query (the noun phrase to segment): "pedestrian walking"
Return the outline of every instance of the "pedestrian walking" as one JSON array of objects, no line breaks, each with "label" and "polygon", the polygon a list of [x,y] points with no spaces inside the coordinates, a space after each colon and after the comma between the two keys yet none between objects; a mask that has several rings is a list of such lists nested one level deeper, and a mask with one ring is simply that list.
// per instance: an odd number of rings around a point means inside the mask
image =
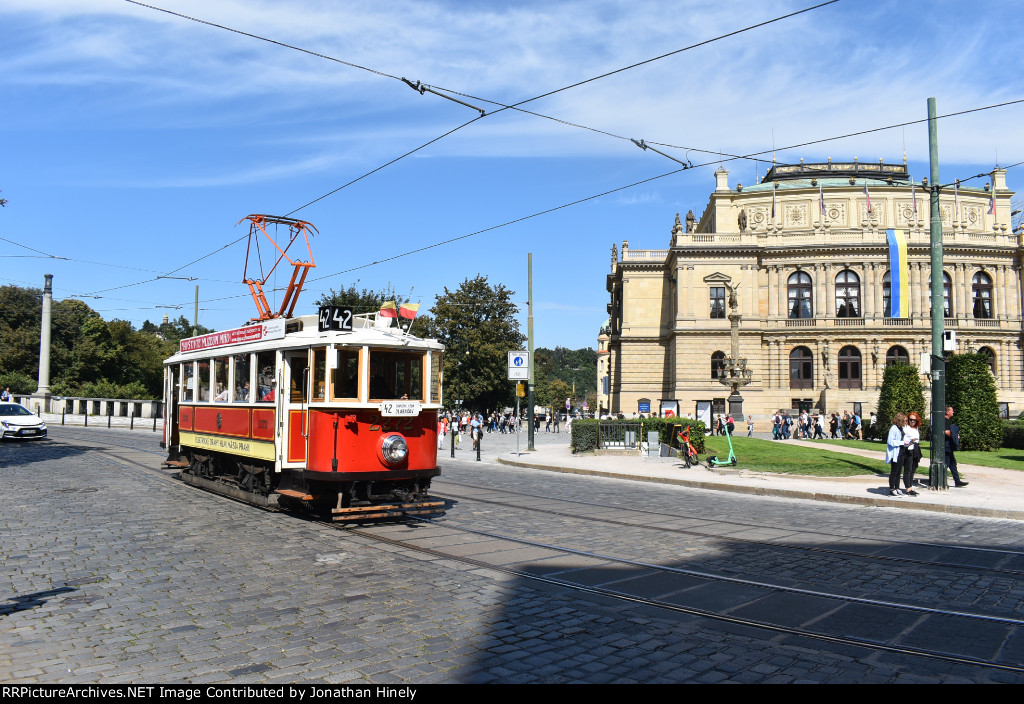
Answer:
[{"label": "pedestrian walking", "polygon": [[945,436],[945,461],[954,479],[954,487],[964,487],[970,483],[962,480],[959,474],[955,455],[955,451],[960,449],[959,426],[952,420],[954,413],[953,407],[949,406],[945,409],[945,419],[946,423]]}]

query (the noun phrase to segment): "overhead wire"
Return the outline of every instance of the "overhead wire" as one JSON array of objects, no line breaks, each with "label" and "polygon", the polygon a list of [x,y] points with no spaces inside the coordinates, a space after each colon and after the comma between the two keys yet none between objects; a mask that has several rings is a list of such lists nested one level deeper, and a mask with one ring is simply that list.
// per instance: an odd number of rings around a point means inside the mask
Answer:
[{"label": "overhead wire", "polygon": [[[689,50],[732,36],[838,2],[838,0],[829,0],[822,3],[744,28],[602,74],[508,105],[437,86],[429,87],[502,106],[490,115],[505,109],[513,109],[536,116],[621,139],[626,137],[519,108],[521,105]],[[692,166],[680,169],[535,213],[471,233],[452,238],[312,280],[315,281],[382,263],[464,239],[581,203],[677,173]],[[125,0],[130,3],[277,45],[396,80],[405,80],[394,75],[265,37],[132,0]],[[290,212],[290,215],[343,189],[486,116],[481,115],[316,199]],[[783,150],[812,145],[927,121],[926,119],[916,120],[783,147]],[[772,149],[745,155],[736,155],[692,167],[707,166],[725,160],[747,159],[766,154]],[[649,144],[710,154],[720,154],[720,152],[651,141]],[[990,106],[946,114],[942,118],[1018,103],[1024,100],[1014,100]],[[200,260],[196,260],[174,270],[176,272]],[[241,295],[226,298],[245,297]]]}]

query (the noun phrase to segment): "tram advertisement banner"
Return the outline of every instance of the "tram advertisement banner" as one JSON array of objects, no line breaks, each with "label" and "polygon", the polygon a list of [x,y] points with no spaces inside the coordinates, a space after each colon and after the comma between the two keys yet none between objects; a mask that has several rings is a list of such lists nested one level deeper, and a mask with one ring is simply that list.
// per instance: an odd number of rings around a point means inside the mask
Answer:
[{"label": "tram advertisement banner", "polygon": [[276,339],[282,339],[285,335],[285,319],[272,319],[256,324],[235,329],[217,332],[195,337],[181,339],[180,346],[180,352],[188,352],[229,345]]}]

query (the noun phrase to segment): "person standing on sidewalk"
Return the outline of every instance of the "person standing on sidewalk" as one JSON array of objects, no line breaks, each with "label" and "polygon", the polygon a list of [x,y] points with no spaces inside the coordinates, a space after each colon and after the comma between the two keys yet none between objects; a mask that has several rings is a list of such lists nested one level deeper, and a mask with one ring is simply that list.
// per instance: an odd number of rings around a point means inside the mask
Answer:
[{"label": "person standing on sidewalk", "polygon": [[959,426],[953,422],[954,408],[948,405],[945,411],[946,426],[945,435],[945,461],[954,479],[954,487],[964,487],[968,485],[968,482],[962,480],[958,472],[957,462],[955,456],[955,451],[960,449],[959,432]]},{"label": "person standing on sidewalk", "polygon": [[913,488],[914,477],[922,456],[920,446],[920,432],[921,420],[920,415],[915,412],[910,412],[907,416],[907,425],[904,430],[905,436],[910,442],[904,453],[903,466],[903,472],[904,494],[915,497],[919,495]]},{"label": "person standing on sidewalk", "polygon": [[890,464],[889,488],[891,496],[897,497],[901,495],[899,487],[900,477],[903,467],[908,441],[904,429],[907,423],[907,415],[901,412],[894,416],[892,425],[888,434],[887,443],[886,462]]}]

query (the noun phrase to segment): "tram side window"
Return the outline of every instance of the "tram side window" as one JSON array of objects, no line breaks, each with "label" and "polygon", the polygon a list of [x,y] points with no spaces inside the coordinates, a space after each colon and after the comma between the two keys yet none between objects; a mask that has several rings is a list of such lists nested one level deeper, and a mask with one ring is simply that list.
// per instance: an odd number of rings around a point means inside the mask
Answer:
[{"label": "tram side window", "polygon": [[169,382],[172,396],[171,399],[180,399],[181,397],[180,385],[181,379],[180,370],[179,366],[170,365],[167,368],[170,378]]},{"label": "tram side window", "polygon": [[183,374],[183,384],[181,401],[193,401],[195,396],[195,387],[194,364],[190,362],[182,364]]},{"label": "tram side window", "polygon": [[210,362],[207,360],[197,362],[198,372],[199,393],[196,398],[197,401],[210,402],[210,390],[211,374]]},{"label": "tram side window", "polygon": [[308,361],[300,356],[296,355],[289,358],[290,376],[290,402],[295,403],[300,403],[305,401],[305,397],[306,389],[304,388],[305,372]]},{"label": "tram side window", "polygon": [[254,400],[265,403],[273,403],[276,399],[275,355],[273,351],[265,351],[257,353],[257,394]]},{"label": "tram side window", "polygon": [[370,351],[370,398],[375,399],[398,399],[423,400],[423,352],[404,352],[385,350]]},{"label": "tram side window", "polygon": [[352,349],[338,349],[336,366],[332,373],[333,390],[332,394],[334,398],[340,398],[351,399],[358,398],[359,354],[358,350]]},{"label": "tram side window", "polygon": [[234,355],[234,402],[250,402],[250,360],[251,358],[249,354]]},{"label": "tram side window", "polygon": [[214,360],[215,378],[214,402],[227,402],[229,399],[229,357],[219,357]]},{"label": "tram side window", "polygon": [[441,395],[443,370],[442,359],[442,352],[435,350],[431,350],[430,391],[429,402],[434,403],[441,403]]},{"label": "tram side window", "polygon": [[317,401],[323,401],[326,397],[326,348],[322,347],[313,349],[313,366],[312,370],[313,378],[313,391],[312,400]]}]

